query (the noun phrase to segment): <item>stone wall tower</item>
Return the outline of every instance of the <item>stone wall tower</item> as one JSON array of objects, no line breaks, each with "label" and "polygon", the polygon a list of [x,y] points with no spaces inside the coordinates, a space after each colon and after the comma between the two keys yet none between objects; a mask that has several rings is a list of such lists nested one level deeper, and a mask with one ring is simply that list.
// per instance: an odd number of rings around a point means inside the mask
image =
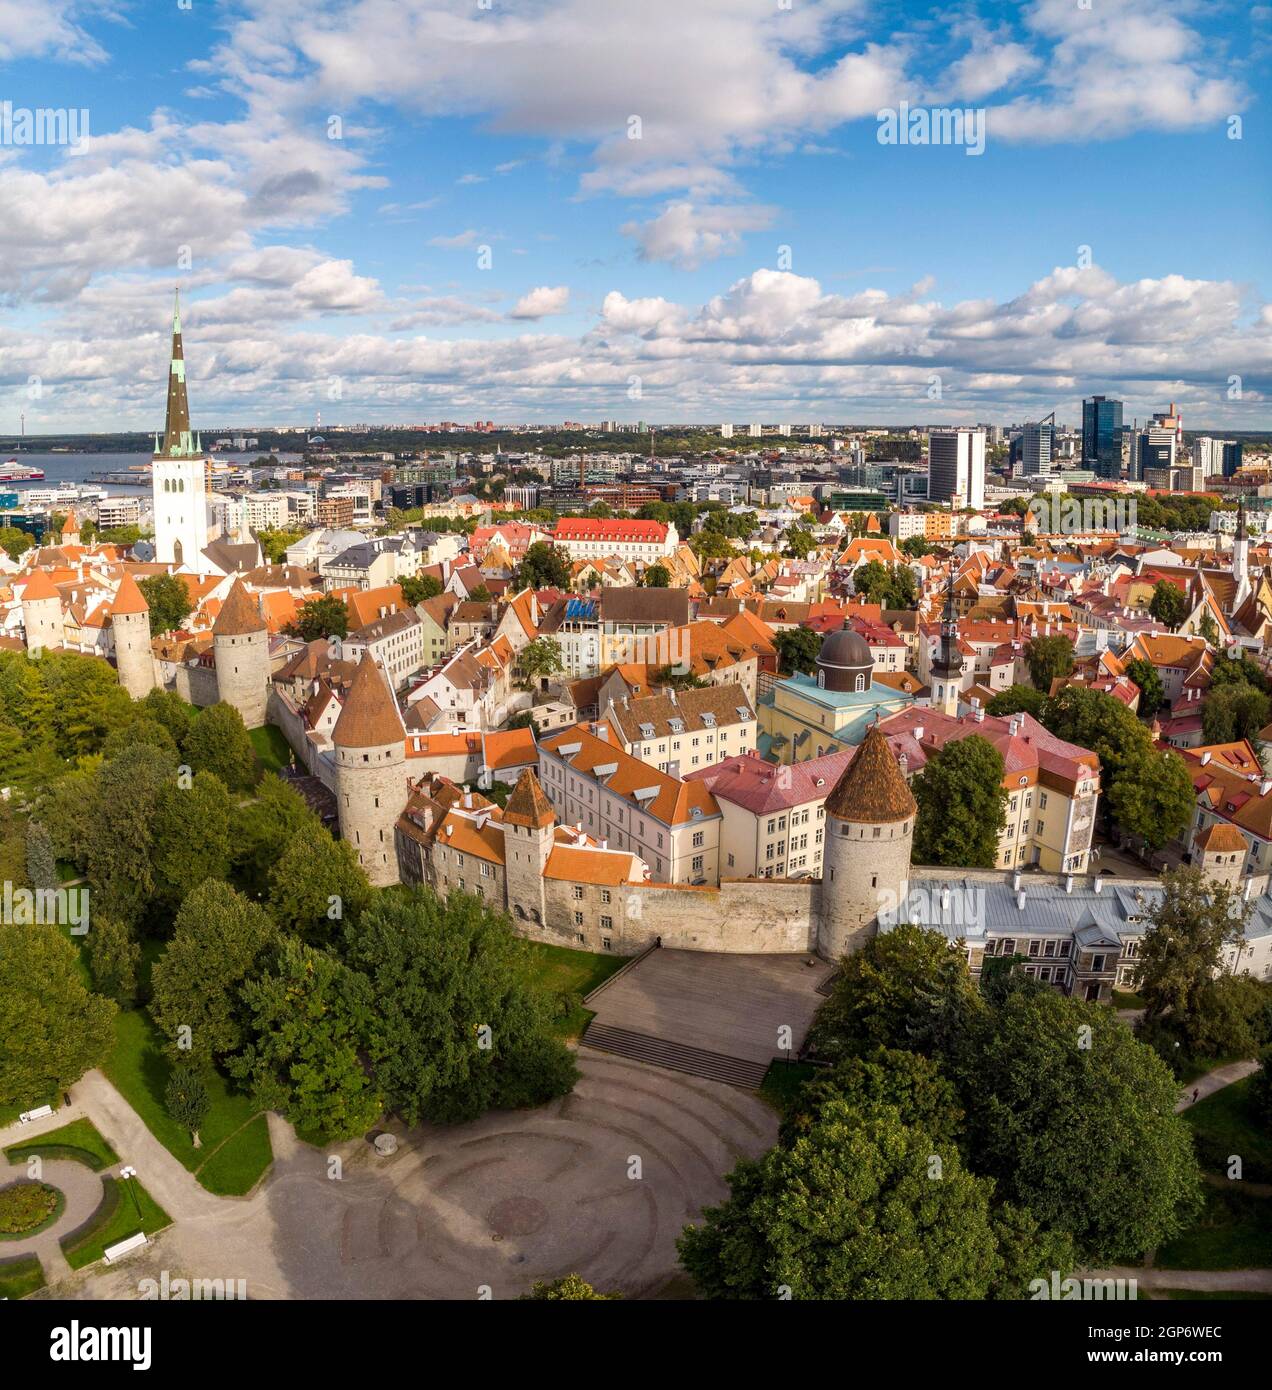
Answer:
[{"label": "stone wall tower", "polygon": [[120,684],[134,700],[140,699],[156,687],[155,664],[151,643],[148,605],[138,585],[130,574],[125,574],[117,589],[111,608],[111,616],[116,664]]},{"label": "stone wall tower", "polygon": [[61,597],[47,572],[36,569],[27,581],[22,591],[21,602],[26,648],[33,655],[42,651],[60,648],[64,641],[64,622]]},{"label": "stone wall tower", "polygon": [[1241,831],[1231,824],[1216,823],[1197,833],[1195,841],[1194,862],[1208,880],[1224,884],[1235,890],[1241,886],[1249,845]]},{"label": "stone wall tower", "polygon": [[507,801],[503,816],[507,906],[516,926],[524,921],[541,928],[547,922],[543,872],[553,845],[556,819],[555,814],[533,771],[527,767],[520,775],[517,785]]},{"label": "stone wall tower", "polygon": [[268,635],[265,622],[255,601],[248,594],[241,579],[236,579],[213,627],[213,648],[219,700],[237,708],[248,730],[265,725],[270,674]]},{"label": "stone wall tower", "polygon": [[394,697],[385,678],[369,652],[364,652],[332,733],[336,767],[336,793],[341,837],[352,846],[372,885],[384,886],[400,882],[394,828],[407,800],[405,732]]},{"label": "stone wall tower", "polygon": [[871,726],[855,756],[826,799],[823,874],[816,900],[816,948],[823,957],[834,960],[859,949],[875,932],[879,912],[894,910],[907,896],[913,833],[917,804],[877,724]]}]

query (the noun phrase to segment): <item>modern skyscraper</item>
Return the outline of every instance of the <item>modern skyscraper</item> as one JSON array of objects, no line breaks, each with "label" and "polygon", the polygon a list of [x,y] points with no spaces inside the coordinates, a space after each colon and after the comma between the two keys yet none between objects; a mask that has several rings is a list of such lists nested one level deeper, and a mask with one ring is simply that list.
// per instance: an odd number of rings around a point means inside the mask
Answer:
[{"label": "modern skyscraper", "polygon": [[1027,476],[1051,473],[1055,425],[1055,417],[1053,412],[1041,421],[1024,424],[1022,438],[1022,452],[1023,472]]},{"label": "modern skyscraper", "polygon": [[932,432],[929,436],[928,496],[931,502],[949,502],[956,506],[982,510],[985,505],[985,433],[983,429],[961,429]]},{"label": "modern skyscraper", "polygon": [[1231,477],[1240,469],[1242,460],[1242,447],[1239,441],[1226,440],[1202,436],[1195,440],[1191,446],[1193,465],[1199,469],[1204,477],[1218,476]]},{"label": "modern skyscraper", "polygon": [[1098,479],[1115,480],[1121,477],[1122,462],[1123,402],[1101,396],[1095,396],[1083,401],[1082,448],[1082,466],[1094,472]]}]

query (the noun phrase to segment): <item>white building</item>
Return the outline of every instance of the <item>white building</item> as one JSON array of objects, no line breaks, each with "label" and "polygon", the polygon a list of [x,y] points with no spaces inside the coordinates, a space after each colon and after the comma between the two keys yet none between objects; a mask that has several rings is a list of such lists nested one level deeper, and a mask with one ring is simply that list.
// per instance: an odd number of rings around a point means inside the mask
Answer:
[{"label": "white building", "polygon": [[967,507],[980,511],[985,507],[985,431],[978,428],[960,428],[952,430],[933,431],[929,436],[928,496],[930,501],[952,503],[958,507]]}]

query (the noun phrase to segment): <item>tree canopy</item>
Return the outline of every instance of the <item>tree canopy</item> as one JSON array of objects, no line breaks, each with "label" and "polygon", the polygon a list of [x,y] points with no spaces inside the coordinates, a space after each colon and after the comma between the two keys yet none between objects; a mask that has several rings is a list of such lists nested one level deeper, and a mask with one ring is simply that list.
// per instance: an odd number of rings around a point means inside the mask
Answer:
[{"label": "tree canopy", "polygon": [[1003,756],[987,739],[975,734],[950,742],[929,756],[925,765],[913,780],[912,789],[919,808],[914,833],[914,859],[921,864],[985,868],[997,866],[999,836],[1006,824],[1007,792],[1003,786],[1004,766]]}]

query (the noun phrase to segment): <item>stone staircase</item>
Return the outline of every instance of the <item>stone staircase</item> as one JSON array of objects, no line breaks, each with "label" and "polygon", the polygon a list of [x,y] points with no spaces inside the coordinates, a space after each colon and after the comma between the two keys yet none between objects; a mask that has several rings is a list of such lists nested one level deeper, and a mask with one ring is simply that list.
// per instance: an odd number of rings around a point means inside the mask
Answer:
[{"label": "stone staircase", "polygon": [[594,1022],[588,1028],[581,1041],[582,1046],[667,1069],[749,1090],[758,1090],[768,1069],[768,1065],[677,1043],[669,1040]]}]

